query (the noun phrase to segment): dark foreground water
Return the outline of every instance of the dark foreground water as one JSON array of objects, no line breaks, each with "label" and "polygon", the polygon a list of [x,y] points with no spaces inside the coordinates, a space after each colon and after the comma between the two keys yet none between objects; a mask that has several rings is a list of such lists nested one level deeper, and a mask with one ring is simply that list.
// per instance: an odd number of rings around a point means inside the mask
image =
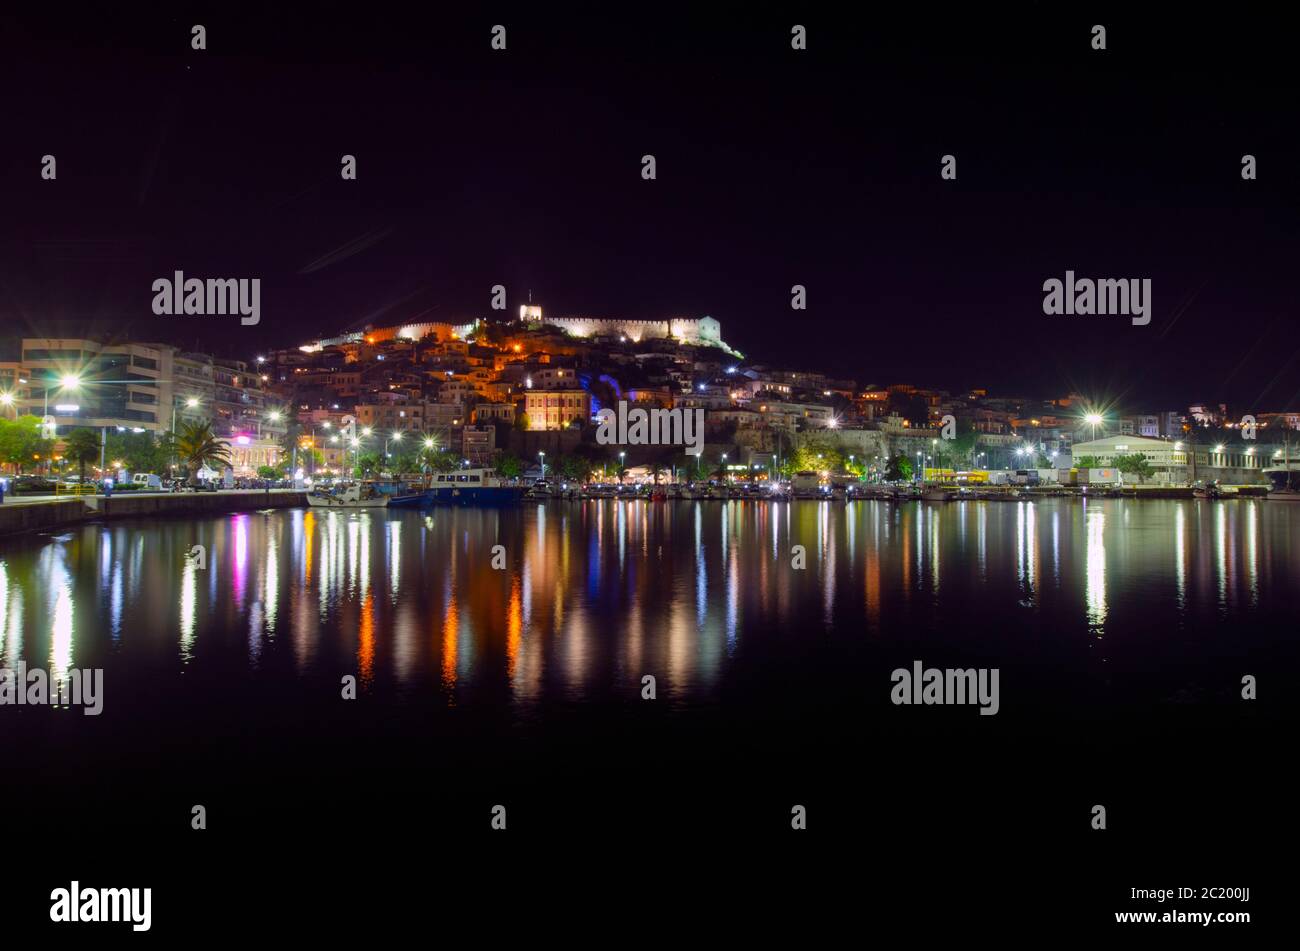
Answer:
[{"label": "dark foreground water", "polygon": [[[1280,838],[1293,784],[1300,506],[1261,500],[1222,502],[1052,500],[1034,503],[551,503],[506,510],[439,509],[429,513],[275,511],[188,521],[120,522],[7,541],[0,548],[0,660],[47,668],[56,679],[75,668],[104,668],[104,712],[0,706],[0,749],[8,774],[0,820],[8,834],[80,833],[193,856],[192,804],[208,809],[210,840],[278,849],[288,842],[369,842],[416,849],[489,834],[489,808],[506,803],[511,831],[572,842],[773,842],[789,834],[792,805],[807,806],[810,826],[850,856],[870,847],[914,858],[961,843],[956,865],[977,877],[985,857],[1022,847],[1021,876],[1041,862],[1116,861],[1107,888],[1142,884],[1133,864],[1173,855],[1222,878],[1244,850]],[[896,706],[890,702],[892,669],[923,665],[999,669],[999,713],[981,717],[976,706]],[[1093,804],[1108,806],[1107,832],[1089,828]],[[1240,697],[1245,675],[1258,678],[1258,701]],[[341,698],[346,676],[357,678],[357,700]],[[644,676],[655,677],[656,700],[642,699]],[[185,559],[193,545],[205,548],[205,565]]]}]

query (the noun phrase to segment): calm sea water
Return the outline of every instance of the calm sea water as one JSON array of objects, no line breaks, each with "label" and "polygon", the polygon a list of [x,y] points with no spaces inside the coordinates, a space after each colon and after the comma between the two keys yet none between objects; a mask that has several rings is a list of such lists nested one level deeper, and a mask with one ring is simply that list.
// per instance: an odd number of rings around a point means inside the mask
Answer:
[{"label": "calm sea water", "polygon": [[[192,520],[116,522],[9,540],[0,547],[0,660],[48,668],[57,679],[73,668],[105,669],[105,713],[94,719],[69,710],[8,709],[0,753],[39,765],[34,781],[65,791],[88,774],[116,777],[102,792],[128,799],[195,789],[239,797],[244,813],[266,810],[268,783],[296,784],[328,799],[382,789],[448,795],[479,783],[624,783],[643,774],[665,784],[687,775],[779,791],[800,778],[836,789],[871,764],[979,770],[985,751],[1000,762],[1010,784],[1034,762],[1060,779],[1078,769],[1077,750],[1103,751],[1109,776],[1173,777],[1202,744],[1272,743],[1283,735],[1272,718],[1240,700],[1241,676],[1254,675],[1274,701],[1295,678],[1296,595],[1300,588],[1300,506],[1266,501],[1046,501],[1030,503],[544,503],[506,509],[369,512],[268,511]],[[999,667],[1001,711],[981,718],[974,707],[896,707],[889,702],[891,669],[924,665]],[[1158,743],[1175,761],[1154,763],[1133,741]],[[358,699],[341,700],[342,677],[357,677]],[[656,680],[657,700],[641,699],[644,676]],[[202,568],[185,558],[195,544],[207,551]]]}]

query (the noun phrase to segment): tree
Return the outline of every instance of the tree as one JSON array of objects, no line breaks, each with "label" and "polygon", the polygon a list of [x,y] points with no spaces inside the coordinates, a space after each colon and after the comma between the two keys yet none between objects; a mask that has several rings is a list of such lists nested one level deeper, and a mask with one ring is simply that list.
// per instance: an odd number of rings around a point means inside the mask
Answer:
[{"label": "tree", "polygon": [[422,467],[426,467],[432,472],[449,471],[459,468],[461,458],[448,450],[435,448],[423,448],[420,453],[419,460]]},{"label": "tree", "polygon": [[380,453],[373,451],[367,451],[358,455],[354,471],[355,478],[372,478],[381,471]]},{"label": "tree", "polygon": [[1084,455],[1073,460],[1074,467],[1079,469],[1102,468],[1102,465],[1098,457],[1093,455]]},{"label": "tree", "polygon": [[279,445],[287,457],[291,457],[295,448],[300,447],[302,438],[306,434],[310,439],[310,433],[305,434],[303,426],[298,417],[298,408],[296,404],[288,408],[285,418],[286,431],[279,440]]},{"label": "tree", "polygon": [[1122,473],[1137,476],[1139,482],[1152,476],[1154,471],[1145,455],[1141,453],[1133,453],[1126,455],[1118,455],[1113,458],[1113,465]]},{"label": "tree", "polygon": [[399,476],[419,471],[421,465],[419,452],[412,450],[407,450],[394,455],[390,463],[390,471]]},{"label": "tree", "polygon": [[87,462],[94,462],[101,454],[100,436],[95,430],[80,428],[70,432],[64,440],[64,453],[68,459],[78,464],[81,484],[85,484],[85,470]]},{"label": "tree", "polygon": [[185,421],[182,425],[175,442],[176,453],[186,468],[188,480],[192,484],[197,481],[197,472],[203,468],[217,466],[224,467],[230,465],[230,451],[229,444],[215,435],[210,421]]},{"label": "tree", "polygon": [[813,438],[807,440],[787,457],[781,468],[782,474],[788,477],[799,471],[823,471],[835,473],[844,471],[846,459],[838,448],[826,439]]},{"label": "tree", "polygon": [[166,472],[173,455],[171,433],[164,433],[160,439],[150,432],[109,432],[107,440],[107,457],[112,460],[120,460],[125,468],[132,472],[152,473],[161,474]]},{"label": "tree", "polygon": [[556,461],[556,472],[568,481],[584,481],[591,471],[590,461],[580,456],[573,455],[563,455]]},{"label": "tree", "polygon": [[524,465],[521,459],[513,454],[500,452],[494,462],[494,467],[500,475],[506,478],[515,479],[519,478],[524,470]]},{"label": "tree", "polygon": [[515,417],[514,426],[517,431],[526,431],[530,429],[530,420],[528,414],[521,410]]},{"label": "tree", "polygon": [[43,458],[48,460],[52,453],[54,441],[43,437],[40,418],[32,415],[24,415],[12,420],[0,419],[0,462],[14,466],[17,473],[21,474],[24,466],[29,466]]},{"label": "tree", "polygon": [[284,472],[282,468],[266,465],[258,467],[256,471],[259,479],[267,480],[271,481],[278,480],[284,477]]},{"label": "tree", "polygon": [[957,433],[954,439],[950,440],[947,444],[958,460],[968,460],[977,445],[979,433],[975,429],[972,421],[966,418],[962,418],[957,420]]},{"label": "tree", "polygon": [[658,485],[666,470],[675,469],[675,461],[679,450],[675,447],[663,447],[653,452],[649,465],[654,484]]},{"label": "tree", "polygon": [[913,472],[913,467],[910,458],[900,452],[888,459],[886,471],[886,481],[903,481],[911,479]]}]

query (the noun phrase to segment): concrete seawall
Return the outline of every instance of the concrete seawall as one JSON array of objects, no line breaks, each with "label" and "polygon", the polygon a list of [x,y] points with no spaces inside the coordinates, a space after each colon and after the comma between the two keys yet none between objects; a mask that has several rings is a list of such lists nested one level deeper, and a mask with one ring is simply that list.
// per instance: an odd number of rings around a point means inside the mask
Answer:
[{"label": "concrete seawall", "polygon": [[78,498],[39,504],[0,504],[0,535],[9,535],[35,531],[54,529],[78,524],[86,520],[87,512],[84,502]]},{"label": "concrete seawall", "polygon": [[301,507],[307,505],[305,493],[289,491],[266,492],[252,490],[245,492],[217,493],[192,493],[134,496],[124,494],[108,498],[97,496],[30,504],[0,504],[0,535],[11,535],[34,531],[54,529],[95,520],[141,517],[149,518],[215,514],[271,508]]}]

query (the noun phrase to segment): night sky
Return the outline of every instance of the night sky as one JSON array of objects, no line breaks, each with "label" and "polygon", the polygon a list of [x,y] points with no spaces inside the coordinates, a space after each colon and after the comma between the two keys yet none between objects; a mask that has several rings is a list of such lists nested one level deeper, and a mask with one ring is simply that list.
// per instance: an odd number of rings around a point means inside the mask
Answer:
[{"label": "night sky", "polygon": [[[1074,391],[1133,409],[1180,409],[1197,400],[1229,401],[1237,411],[1300,408],[1297,90],[1289,30],[1273,20],[1158,22],[1091,10],[950,16],[926,7],[911,21],[801,11],[706,18],[688,6],[558,7],[549,15],[492,5],[454,15],[364,4],[330,13],[231,12],[171,5],[154,14],[108,10],[0,17],[0,318],[5,336],[104,331],[242,356],[373,323],[488,317],[491,285],[506,285],[512,312],[528,293],[551,313],[642,318],[711,314],[722,322],[725,339],[755,361],[888,382],[1052,396]],[[178,269],[193,277],[262,278],[262,324],[245,329],[236,318],[153,316],[151,282]],[[1153,280],[1153,322],[1137,328],[1124,317],[1045,317],[1041,283],[1070,269],[1080,276]],[[808,26],[809,50],[790,50],[790,24]],[[807,285],[808,311],[790,311],[790,285]],[[493,23],[508,27],[508,51],[488,48]],[[958,181],[940,180],[942,154],[957,155]],[[342,154],[357,155],[358,181],[339,178]],[[1259,181],[1241,180],[1242,154],[1258,157]],[[1108,26],[1107,51],[1090,49],[1092,23]],[[190,50],[191,24],[206,25],[208,50]],[[57,156],[58,180],[40,180],[40,157]],[[640,157],[656,155],[658,180],[642,181]]]}]

